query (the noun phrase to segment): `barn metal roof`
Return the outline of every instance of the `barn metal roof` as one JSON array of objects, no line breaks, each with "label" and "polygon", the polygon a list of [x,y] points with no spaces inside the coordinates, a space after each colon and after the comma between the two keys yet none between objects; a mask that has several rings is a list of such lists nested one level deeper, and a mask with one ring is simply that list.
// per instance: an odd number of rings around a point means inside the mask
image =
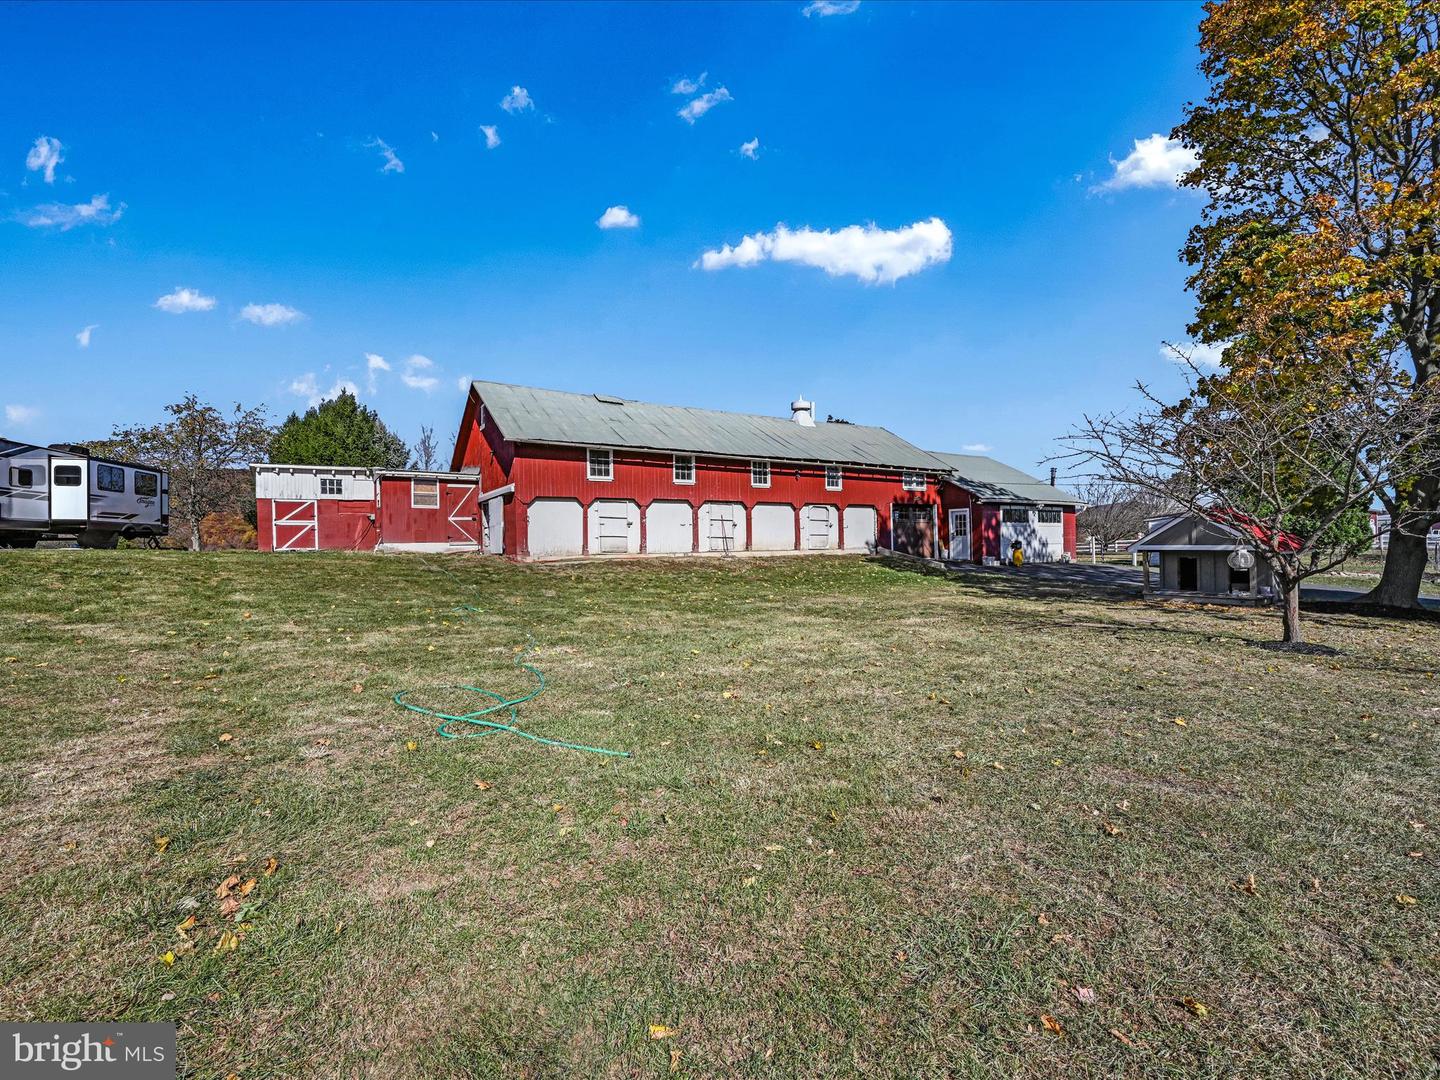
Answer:
[{"label": "barn metal roof", "polygon": [[932,456],[944,462],[956,483],[987,501],[1005,501],[1067,505],[1077,505],[1082,501],[1073,494],[989,457],[974,455],[933,452]]},{"label": "barn metal roof", "polygon": [[881,427],[821,421],[809,428],[788,418],[646,403],[606,395],[573,393],[476,380],[473,386],[506,439],[510,441],[646,449],[747,458],[863,464],[937,473],[948,472],[948,464]]}]

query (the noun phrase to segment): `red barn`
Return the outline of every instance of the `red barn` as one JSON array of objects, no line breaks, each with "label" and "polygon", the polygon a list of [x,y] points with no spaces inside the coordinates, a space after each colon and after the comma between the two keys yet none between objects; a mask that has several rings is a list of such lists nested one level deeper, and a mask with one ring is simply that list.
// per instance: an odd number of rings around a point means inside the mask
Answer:
[{"label": "red barn", "polygon": [[256,486],[258,547],[266,551],[304,551],[320,549],[442,551],[487,550],[484,524],[479,511],[479,486],[476,474],[274,464],[253,465]]},{"label": "red barn", "polygon": [[788,418],[649,404],[601,394],[579,394],[479,381],[472,383],[451,466],[455,474],[478,476],[486,549],[521,560],[607,554],[895,550],[924,557],[999,558],[1018,539],[1034,561],[1074,557],[1074,496],[987,458],[928,453],[882,428],[832,421],[815,423],[811,402],[795,401]]}]

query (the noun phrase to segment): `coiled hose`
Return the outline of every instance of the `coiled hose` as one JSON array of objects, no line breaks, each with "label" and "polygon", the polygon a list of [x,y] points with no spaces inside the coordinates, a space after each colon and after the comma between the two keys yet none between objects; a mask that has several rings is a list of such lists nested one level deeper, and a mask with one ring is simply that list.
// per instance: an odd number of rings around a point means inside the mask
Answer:
[{"label": "coiled hose", "polygon": [[[446,739],[479,737],[504,731],[544,745],[614,757],[632,757],[629,752],[557,740],[526,731],[519,727],[519,706],[535,699],[546,689],[544,675],[524,659],[536,650],[533,636],[529,636],[525,647],[514,656],[513,664],[529,673],[535,679],[535,686],[529,693],[511,699],[486,688],[462,684],[452,684],[435,688],[445,690],[461,690],[493,699],[493,704],[471,712],[452,714],[406,701],[412,690],[404,690],[394,695],[393,701],[405,709],[441,721],[435,733]],[[462,619],[472,620],[482,613],[481,609],[471,604],[460,604],[454,610]],[[510,724],[487,718],[508,709]],[[439,570],[454,578],[448,569],[435,566],[421,556],[421,561],[429,568]]]}]

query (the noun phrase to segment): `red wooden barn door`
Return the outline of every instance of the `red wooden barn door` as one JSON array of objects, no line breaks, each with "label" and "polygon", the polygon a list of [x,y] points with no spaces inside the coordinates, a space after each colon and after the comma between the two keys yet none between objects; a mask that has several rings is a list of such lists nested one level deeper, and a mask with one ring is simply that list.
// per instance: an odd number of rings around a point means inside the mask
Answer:
[{"label": "red wooden barn door", "polygon": [[446,513],[446,542],[456,545],[480,544],[481,533],[477,501],[478,485],[470,483],[445,483],[444,488],[444,506]]},{"label": "red wooden barn door", "polygon": [[275,500],[272,505],[273,514],[272,525],[272,549],[276,551],[289,550],[315,550],[319,547],[318,524],[318,506],[316,500]]}]

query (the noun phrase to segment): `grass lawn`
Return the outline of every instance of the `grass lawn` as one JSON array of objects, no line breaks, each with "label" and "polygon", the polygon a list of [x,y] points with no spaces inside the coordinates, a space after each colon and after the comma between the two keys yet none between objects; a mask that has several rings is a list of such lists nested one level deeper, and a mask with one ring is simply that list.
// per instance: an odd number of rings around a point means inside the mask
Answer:
[{"label": "grass lawn", "polygon": [[[849,557],[518,567],[490,560],[363,556],[38,551],[0,554],[0,694],[6,734],[0,742],[0,1017],[178,1021],[185,1075],[201,1077],[776,1076],[1423,1076],[1440,1070],[1440,745],[1440,635],[1432,624],[1311,616],[1309,638],[1344,650],[1334,659],[1256,649],[1279,634],[1275,615],[1237,608],[1193,609],[1093,597],[993,574],[950,580]],[[546,748],[510,735],[448,742],[390,700],[399,689],[453,708],[457,680],[518,694],[530,686],[511,661],[530,631],[550,689],[520,713],[534,732],[634,751],[630,760]],[[461,600],[483,609],[473,622],[451,614]]]}]

